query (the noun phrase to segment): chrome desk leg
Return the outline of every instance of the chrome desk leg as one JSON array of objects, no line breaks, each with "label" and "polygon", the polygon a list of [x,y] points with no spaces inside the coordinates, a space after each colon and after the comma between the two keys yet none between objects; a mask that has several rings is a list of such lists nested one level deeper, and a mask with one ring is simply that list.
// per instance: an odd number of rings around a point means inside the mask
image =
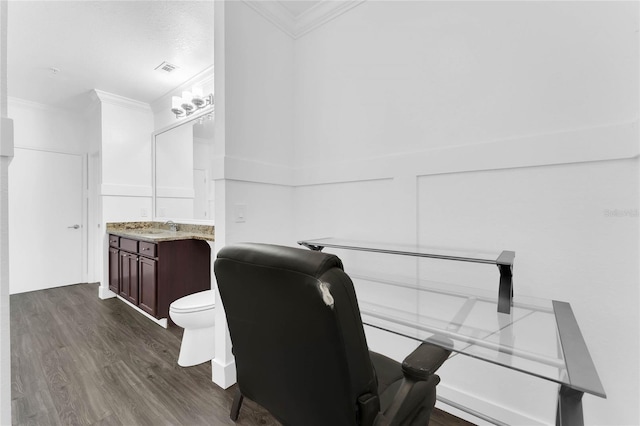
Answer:
[{"label": "chrome desk leg", "polygon": [[311,250],[316,251],[322,251],[324,248],[324,246],[310,244],[310,243],[303,242],[299,242],[297,243],[306,247]]},{"label": "chrome desk leg", "polygon": [[582,405],[582,401],[583,392],[572,389],[564,385],[561,385],[559,391],[556,418],[556,426],[583,426],[584,422]]},{"label": "chrome desk leg", "polygon": [[498,312],[507,314],[511,313],[511,309],[513,294],[513,267],[515,255],[515,252],[511,251],[503,251],[496,260],[496,263],[499,269],[500,275],[498,302]]},{"label": "chrome desk leg", "polygon": [[513,291],[512,266],[508,265],[498,265],[500,273],[499,289],[498,302],[498,312],[507,314],[511,314],[511,310]]}]

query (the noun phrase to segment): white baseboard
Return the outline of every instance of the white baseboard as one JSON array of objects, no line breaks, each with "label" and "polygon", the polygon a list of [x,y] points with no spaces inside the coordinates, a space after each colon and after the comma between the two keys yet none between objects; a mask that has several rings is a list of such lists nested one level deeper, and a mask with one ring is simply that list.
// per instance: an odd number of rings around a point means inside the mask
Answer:
[{"label": "white baseboard", "polygon": [[108,289],[108,287],[99,286],[99,292],[98,294],[99,298],[104,300],[107,299],[113,298],[117,296],[116,294]]},{"label": "white baseboard", "polygon": [[230,387],[237,382],[235,360],[227,364],[221,364],[215,357],[212,361],[212,381],[225,390]]},{"label": "white baseboard", "polygon": [[134,305],[130,302],[118,295],[116,295],[117,298],[125,303],[155,323],[164,328],[168,328],[168,322],[167,318],[158,319],[152,316],[138,307]]}]

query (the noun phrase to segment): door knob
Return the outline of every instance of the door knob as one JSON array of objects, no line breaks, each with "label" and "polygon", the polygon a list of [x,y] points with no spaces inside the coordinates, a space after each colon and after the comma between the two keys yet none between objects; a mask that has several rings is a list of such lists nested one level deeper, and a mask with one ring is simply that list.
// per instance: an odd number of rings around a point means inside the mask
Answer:
[{"label": "door knob", "polygon": [[80,225],[76,224],[72,226],[68,226],[68,228],[77,229],[81,228],[80,227]]}]

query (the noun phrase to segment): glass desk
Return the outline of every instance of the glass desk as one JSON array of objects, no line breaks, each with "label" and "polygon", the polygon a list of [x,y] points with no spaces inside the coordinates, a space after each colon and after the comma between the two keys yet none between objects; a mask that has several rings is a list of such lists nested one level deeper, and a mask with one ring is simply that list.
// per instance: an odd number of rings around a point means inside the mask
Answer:
[{"label": "glass desk", "polygon": [[[519,297],[511,297],[509,313],[503,313],[498,309],[499,301],[493,291],[422,280],[415,276],[369,276],[364,272],[346,270],[355,285],[363,321],[366,325],[422,342],[427,341],[455,352],[556,383],[560,386],[555,423],[559,425],[584,425],[581,400],[584,392],[606,398],[604,390],[570,305],[565,302]],[[372,251],[397,255],[420,256],[420,253],[433,254],[435,250],[419,248],[412,254],[391,245],[388,251],[383,245],[335,239],[301,240],[301,245],[318,250],[328,247],[340,249]],[[473,256],[497,259],[491,254],[450,252],[452,256],[446,256],[447,260],[462,260]]]}]

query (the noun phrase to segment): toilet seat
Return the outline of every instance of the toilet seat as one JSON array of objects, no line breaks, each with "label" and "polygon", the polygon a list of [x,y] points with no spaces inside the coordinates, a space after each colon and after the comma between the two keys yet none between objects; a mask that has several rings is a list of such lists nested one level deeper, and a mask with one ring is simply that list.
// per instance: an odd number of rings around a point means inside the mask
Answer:
[{"label": "toilet seat", "polygon": [[170,307],[170,311],[177,313],[185,313],[205,311],[215,308],[215,295],[213,290],[208,290],[188,295],[171,303]]}]

